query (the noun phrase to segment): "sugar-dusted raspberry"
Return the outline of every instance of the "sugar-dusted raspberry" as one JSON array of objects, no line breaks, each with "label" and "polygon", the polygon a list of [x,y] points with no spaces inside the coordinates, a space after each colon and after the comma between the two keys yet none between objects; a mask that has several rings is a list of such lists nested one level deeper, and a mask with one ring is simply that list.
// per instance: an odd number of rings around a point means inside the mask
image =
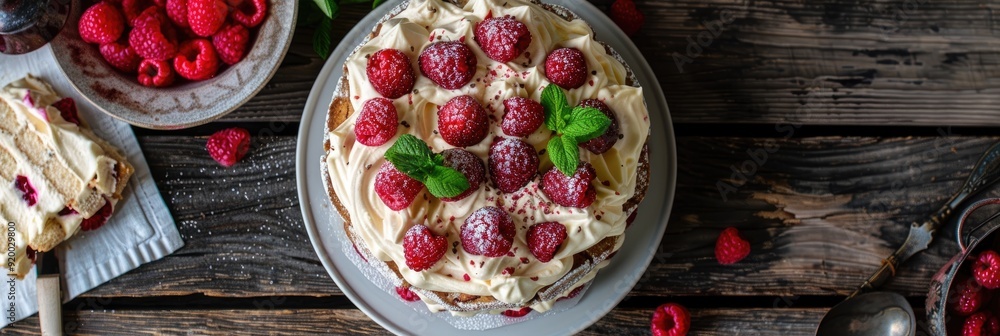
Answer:
[{"label": "sugar-dusted raspberry", "polygon": [[982,311],[968,317],[965,321],[962,328],[962,336],[997,336],[1000,332],[1000,322],[993,312],[989,311]]},{"label": "sugar-dusted raspberry", "polygon": [[504,133],[511,136],[522,137],[526,137],[535,132],[544,122],[544,107],[539,103],[527,98],[519,97],[513,97],[502,101],[505,108],[505,113],[503,117],[501,127]]},{"label": "sugar-dusted raspberry", "polygon": [[203,80],[211,78],[215,76],[220,66],[220,62],[217,54],[210,41],[206,39],[194,39],[186,41],[182,44],[178,53],[174,60],[174,68],[179,75],[190,80]]},{"label": "sugar-dusted raspberry", "polygon": [[170,19],[177,27],[182,28],[190,28],[188,21],[187,14],[187,0],[167,0],[165,6],[165,10],[167,15]]},{"label": "sugar-dusted raspberry", "polygon": [[366,71],[369,80],[376,92],[390,99],[396,99],[412,91],[416,78],[409,59],[405,53],[395,49],[382,49],[370,55],[367,62]]},{"label": "sugar-dusted raspberry", "polygon": [[246,28],[239,24],[227,23],[218,30],[212,37],[212,43],[220,59],[226,64],[231,65],[238,63],[246,54],[250,39],[249,32]]},{"label": "sugar-dusted raspberry", "polygon": [[188,23],[192,31],[199,36],[208,37],[216,33],[220,27],[224,24],[229,8],[223,0],[187,0],[187,15]]},{"label": "sugar-dusted raspberry", "polygon": [[591,182],[596,176],[595,170],[589,163],[581,162],[578,166],[573,176],[567,176],[555,167],[546,172],[543,177],[542,190],[554,203],[568,207],[584,208],[589,206],[596,200],[596,191]]},{"label": "sugar-dusted raspberry", "polygon": [[534,177],[538,171],[539,161],[536,151],[531,145],[519,139],[514,138],[496,137],[491,145],[488,156],[488,166],[490,175],[495,187],[505,193],[513,193],[528,184]]},{"label": "sugar-dusted raspberry", "polygon": [[135,25],[129,34],[129,44],[140,57],[149,60],[167,60],[173,58],[177,51],[176,33],[170,23],[165,20],[165,16],[158,13],[156,8],[152,8],[145,12],[134,20]]},{"label": "sugar-dusted raspberry", "polygon": [[121,3],[122,7],[122,11],[129,25],[135,26],[135,19],[141,15],[145,11],[149,8],[154,6],[156,4],[151,0],[122,0]]},{"label": "sugar-dusted raspberry", "polygon": [[450,42],[435,42],[423,50],[418,59],[419,66],[422,74],[438,85],[446,89],[453,90],[460,88],[472,80],[476,72],[477,58],[470,48],[461,42],[454,41]]},{"label": "sugar-dusted raspberry", "polygon": [[512,245],[516,229],[509,215],[503,210],[497,207],[487,206],[474,211],[464,222],[460,230],[462,246],[467,253],[489,257],[501,257],[506,256]]},{"label": "sugar-dusted raspberry", "polygon": [[120,11],[114,6],[108,3],[103,2],[99,2],[86,10],[80,18],[78,27],[80,36],[85,42],[101,44],[113,42],[119,38],[123,32],[125,27],[124,17]]},{"label": "sugar-dusted raspberry", "polygon": [[717,239],[715,249],[715,255],[718,262],[724,265],[733,264],[740,261],[749,255],[751,251],[750,243],[744,238],[737,228],[730,227],[723,230]]},{"label": "sugar-dusted raspberry", "polygon": [[620,126],[616,114],[602,101],[595,99],[587,99],[580,102],[578,106],[595,108],[600,111],[611,120],[611,123],[603,135],[602,135],[579,144],[580,146],[585,148],[595,154],[602,154],[608,151],[619,140]]},{"label": "sugar-dusted raspberry", "polygon": [[246,129],[235,127],[221,130],[213,134],[207,141],[206,148],[212,158],[225,167],[231,167],[241,160],[245,156],[249,149],[250,145],[250,134]]},{"label": "sugar-dusted raspberry", "polygon": [[956,315],[963,316],[968,316],[980,310],[992,298],[993,294],[991,290],[987,289],[978,283],[974,278],[968,277],[956,277],[954,282],[955,288],[949,294],[949,307]]},{"label": "sugar-dusted raspberry", "polygon": [[374,188],[376,193],[385,205],[393,211],[399,211],[405,209],[409,206],[424,187],[422,183],[408,176],[401,172],[391,163],[387,161],[382,164],[377,173],[374,183]]},{"label": "sugar-dusted raspberry", "polygon": [[77,125],[81,125],[77,107],[75,101],[72,97],[65,97],[56,102],[52,103],[52,107],[56,108],[60,112],[60,116],[66,121]]},{"label": "sugar-dusted raspberry", "polygon": [[476,145],[485,138],[489,130],[488,125],[489,121],[487,113],[475,98],[467,95],[463,95],[452,98],[443,106],[437,111],[438,123],[438,129],[442,137],[448,144],[458,147],[464,147]]},{"label": "sugar-dusted raspberry", "polygon": [[246,27],[251,28],[258,26],[263,22],[267,12],[267,4],[266,0],[242,0],[239,5],[235,6],[232,16],[235,21]]},{"label": "sugar-dusted raspberry", "polygon": [[555,253],[567,237],[567,231],[565,225],[557,222],[546,222],[533,225],[528,229],[526,237],[527,244],[532,255],[543,263],[551,261]]},{"label": "sugar-dusted raspberry", "polygon": [[368,146],[380,146],[384,144],[397,134],[398,126],[399,128],[397,111],[391,100],[384,98],[378,97],[369,100],[365,102],[357,119],[354,130],[357,141],[362,144]]},{"label": "sugar-dusted raspberry", "polygon": [[395,289],[400,298],[405,301],[410,302],[414,302],[420,300],[420,298],[417,294],[412,291],[407,287],[403,286],[399,286],[395,288]]},{"label": "sugar-dusted raspberry", "polygon": [[38,197],[37,193],[35,189],[26,176],[21,175],[17,175],[15,179],[14,187],[21,193],[21,197],[26,203],[28,207],[34,206],[37,202]]},{"label": "sugar-dusted raspberry", "polygon": [[616,0],[612,5],[610,9],[610,18],[628,35],[634,35],[639,31],[644,21],[644,15],[637,8],[633,0]]},{"label": "sugar-dusted raspberry", "polygon": [[496,61],[505,63],[513,60],[525,51],[531,43],[532,37],[526,25],[518,21],[510,15],[500,17],[491,17],[479,23],[475,26],[474,37],[475,40],[488,57]]},{"label": "sugar-dusted raspberry", "polygon": [[668,303],[657,307],[653,314],[651,321],[651,330],[653,336],[686,336],[690,328],[690,313],[682,306],[675,303]]},{"label": "sugar-dusted raspberry", "polygon": [[139,64],[142,60],[131,46],[127,44],[123,44],[113,40],[112,42],[101,45],[99,50],[104,59],[113,67],[119,71],[129,74],[133,74],[137,72]]},{"label": "sugar-dusted raspberry", "polygon": [[165,87],[171,85],[176,77],[169,63],[163,60],[158,60],[146,59],[140,63],[138,71],[138,80],[141,85],[152,87]]},{"label": "sugar-dusted raspberry", "polygon": [[992,250],[986,250],[980,254],[974,263],[972,272],[977,282],[987,289],[995,289],[1000,288],[1000,254]]},{"label": "sugar-dusted raspberry", "polygon": [[567,90],[577,88],[583,85],[587,80],[587,74],[588,68],[582,52],[574,48],[561,48],[553,51],[548,55],[545,61],[545,76],[552,82]]},{"label": "sugar-dusted raspberry", "polygon": [[91,217],[87,218],[82,221],[80,226],[81,230],[85,231],[89,231],[97,229],[101,227],[107,223],[113,212],[114,208],[112,204],[109,200],[105,199],[105,204],[95,213]]},{"label": "sugar-dusted raspberry", "polygon": [[429,269],[442,258],[449,248],[446,237],[434,235],[426,225],[418,224],[410,228],[406,233],[403,241],[404,255],[406,266],[412,270],[417,272]]},{"label": "sugar-dusted raspberry", "polygon": [[454,169],[463,174],[469,183],[469,188],[457,196],[441,198],[442,201],[449,202],[457,201],[467,197],[479,189],[479,187],[485,180],[485,167],[482,160],[477,156],[465,150],[457,148],[446,149],[441,153],[444,159],[444,165]]},{"label": "sugar-dusted raspberry", "polygon": [[523,307],[517,310],[506,310],[501,313],[502,315],[513,318],[522,317],[526,315],[532,311],[533,310],[529,307]]}]

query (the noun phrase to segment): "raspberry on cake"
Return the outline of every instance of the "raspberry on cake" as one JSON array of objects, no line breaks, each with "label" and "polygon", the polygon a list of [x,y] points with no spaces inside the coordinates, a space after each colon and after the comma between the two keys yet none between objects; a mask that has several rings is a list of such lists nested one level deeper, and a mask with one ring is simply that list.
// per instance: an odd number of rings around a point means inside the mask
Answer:
[{"label": "raspberry on cake", "polygon": [[9,268],[21,279],[32,267],[34,251],[48,251],[81,230],[94,230],[105,224],[114,211],[133,169],[118,150],[96,136],[78,117],[73,99],[59,97],[47,83],[29,75],[5,86],[0,92],[0,155],[0,180],[9,187],[8,192],[0,192],[0,217],[6,222],[15,222],[15,263]]},{"label": "raspberry on cake", "polygon": [[[415,295],[433,311],[446,311],[463,316],[486,312],[520,318],[531,311],[547,312],[561,298],[577,295],[623,244],[626,226],[645,194],[648,181],[648,153],[649,119],[641,88],[615,52],[595,39],[589,25],[562,7],[523,0],[411,0],[382,20],[344,63],[345,72],[331,102],[327,118],[323,178],[332,203],[343,219],[348,238],[366,257],[358,267],[372,268]],[[394,145],[368,146],[361,140],[372,122],[363,109],[372,98],[390,100],[399,116]],[[570,141],[565,152],[577,152],[577,172],[570,177],[555,168],[547,144],[557,136],[577,137],[585,143]],[[549,110],[557,108],[566,128],[549,128]],[[406,64],[414,68],[412,88],[406,80],[388,80],[407,77]],[[543,91],[558,92],[559,100],[543,99]],[[441,193],[452,180],[468,181]],[[372,64],[394,64],[372,72]]]}]

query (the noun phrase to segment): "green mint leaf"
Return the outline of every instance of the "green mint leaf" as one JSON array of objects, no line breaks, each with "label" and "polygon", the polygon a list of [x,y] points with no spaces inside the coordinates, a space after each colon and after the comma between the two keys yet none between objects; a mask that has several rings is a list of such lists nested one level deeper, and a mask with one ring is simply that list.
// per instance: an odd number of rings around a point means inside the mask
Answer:
[{"label": "green mint leaf", "polygon": [[611,119],[599,110],[594,108],[586,107],[574,107],[571,111],[568,123],[562,130],[563,134],[574,138],[579,142],[583,142],[595,138],[604,134],[611,123]]},{"label": "green mint leaf", "polygon": [[339,12],[339,7],[335,0],[313,0],[314,2],[326,16],[328,18],[332,20],[336,17]]},{"label": "green mint leaf", "polygon": [[561,172],[567,176],[572,176],[575,172],[579,163],[579,150],[577,141],[573,137],[557,135],[550,139],[547,145],[547,151],[550,159],[553,163]]},{"label": "green mint leaf", "polygon": [[545,111],[545,126],[549,129],[556,132],[562,131],[561,130],[560,126],[564,126],[563,121],[565,109],[568,105],[565,94],[560,87],[554,84],[550,84],[544,88],[541,97],[541,103]]},{"label": "green mint leaf", "polygon": [[372,9],[374,9],[379,6],[379,5],[385,1],[386,0],[374,0],[372,5]]},{"label": "green mint leaf", "polygon": [[453,197],[457,196],[468,189],[471,186],[465,176],[455,169],[438,165],[434,166],[424,183],[430,193],[436,197],[440,198],[445,197]]},{"label": "green mint leaf", "polygon": [[386,152],[384,156],[390,162],[400,171],[409,176],[421,182],[425,182],[434,169],[436,165],[434,161],[433,154],[426,144],[426,143],[412,135],[408,134],[402,134],[396,141]]},{"label": "green mint leaf", "polygon": [[322,18],[325,18],[324,14],[317,6],[316,1],[300,1],[300,9],[298,10],[296,24],[297,27],[315,27],[320,23]]},{"label": "green mint leaf", "polygon": [[332,19],[327,18],[323,18],[313,35],[313,47],[318,56],[324,59],[328,58],[332,49],[331,48]]}]

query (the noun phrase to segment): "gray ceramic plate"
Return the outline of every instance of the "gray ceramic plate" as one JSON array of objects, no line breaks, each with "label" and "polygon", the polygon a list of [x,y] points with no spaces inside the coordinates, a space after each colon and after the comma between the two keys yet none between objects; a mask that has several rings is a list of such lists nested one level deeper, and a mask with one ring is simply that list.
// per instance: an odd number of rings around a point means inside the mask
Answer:
[{"label": "gray ceramic plate", "polygon": [[154,129],[180,129],[204,124],[219,118],[241,106],[256,94],[274,74],[288,50],[296,22],[298,1],[271,0],[267,19],[259,26],[256,38],[249,53],[242,61],[218,74],[215,78],[203,81],[186,83],[166,88],[150,88],[139,85],[134,75],[121,74],[104,61],[96,45],[91,45],[81,40],[77,27],[82,8],[75,6],[63,32],[53,41],[51,50],[67,78],[82,95],[105,113],[136,126]]},{"label": "gray ceramic plate", "polygon": [[628,37],[623,34],[608,17],[589,3],[571,0],[547,0],[552,3],[568,7],[593,26],[599,40],[605,41],[618,51],[635,73],[644,91],[651,118],[650,159],[651,170],[662,173],[651,174],[649,188],[634,225],[626,232],[626,241],[611,264],[600,272],[577,305],[564,312],[548,317],[542,317],[503,327],[479,332],[458,329],[434,315],[421,314],[406,305],[394,295],[387,293],[372,283],[343,252],[342,238],[345,234],[342,220],[333,209],[324,188],[320,170],[324,125],[327,109],[342,72],[342,63],[373,27],[378,20],[402,0],[383,4],[359,22],[332,53],[314,85],[306,104],[300,130],[296,161],[299,196],[306,228],[323,265],[341,290],[355,305],[383,327],[396,334],[470,335],[571,335],[594,323],[616,306],[631,290],[639,280],[655,254],[665,231],[672,203],[676,181],[676,161],[674,137],[667,105],[661,89],[648,64]]}]

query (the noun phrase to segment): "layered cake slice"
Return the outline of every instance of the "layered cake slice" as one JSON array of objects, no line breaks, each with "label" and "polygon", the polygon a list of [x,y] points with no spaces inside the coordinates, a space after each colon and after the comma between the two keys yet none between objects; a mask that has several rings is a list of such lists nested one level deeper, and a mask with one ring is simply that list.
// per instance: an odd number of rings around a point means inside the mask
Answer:
[{"label": "layered cake slice", "polygon": [[344,220],[349,237],[370,265],[401,285],[397,290],[404,299],[418,297],[431,309],[465,316],[486,312],[520,316],[531,310],[546,311],[560,298],[573,295],[603,268],[623,243],[626,226],[644,196],[649,174],[647,142],[650,124],[642,92],[629,69],[611,48],[596,40],[589,25],[564,8],[526,0],[410,0],[385,17],[344,63],[344,73],[329,109],[323,171],[330,200]]},{"label": "layered cake slice", "polygon": [[8,238],[13,230],[15,234],[15,264],[8,267],[8,273],[22,278],[32,266],[35,252],[47,252],[79,231],[97,229],[105,223],[114,211],[133,169],[120,151],[96,136],[78,116],[73,99],[59,97],[47,83],[29,75],[5,86],[0,93],[0,181],[5,187],[0,187],[0,217],[8,226]]}]

